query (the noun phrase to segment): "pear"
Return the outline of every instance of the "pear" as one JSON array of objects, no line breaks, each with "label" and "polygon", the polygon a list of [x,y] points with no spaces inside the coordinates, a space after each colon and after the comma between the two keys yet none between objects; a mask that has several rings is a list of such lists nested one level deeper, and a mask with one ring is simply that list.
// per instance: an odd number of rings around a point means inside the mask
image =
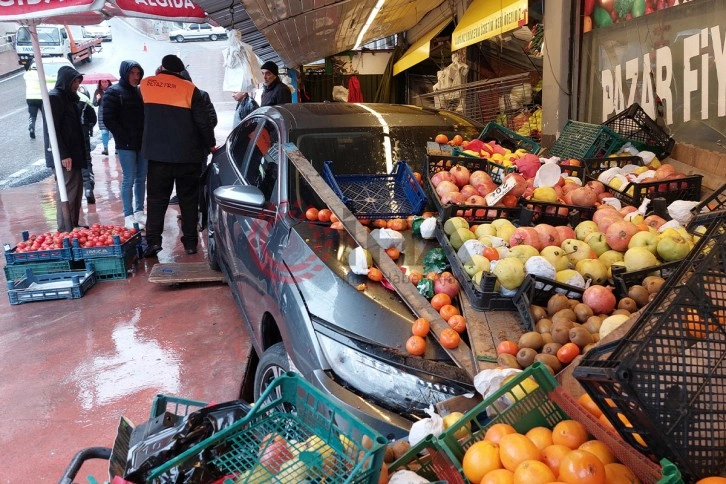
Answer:
[{"label": "pear", "polygon": [[560,271],[569,268],[569,261],[565,254],[564,250],[560,247],[552,246],[548,246],[543,248],[540,255],[546,259],[555,267],[556,271]]},{"label": "pear", "polygon": [[455,229],[450,235],[450,242],[453,248],[458,251],[459,248],[468,240],[476,239],[474,235],[468,228],[461,227]]},{"label": "pear", "polygon": [[585,238],[584,240],[596,254],[598,257],[610,249],[609,245],[607,243],[605,234],[598,232],[590,232]]},{"label": "pear", "polygon": [[591,233],[596,232],[600,232],[597,225],[594,221],[587,220],[579,223],[575,228],[575,233],[577,240],[585,241],[587,236]]},{"label": "pear", "polygon": [[624,263],[628,272],[635,271],[658,265],[659,262],[655,255],[646,247],[634,247],[627,250],[624,255]]},{"label": "pear", "polygon": [[668,262],[680,260],[687,256],[691,249],[690,243],[682,237],[672,237],[668,236],[661,238],[657,245],[657,253],[664,261]]},{"label": "pear", "polygon": [[475,236],[478,238],[485,235],[490,236],[492,235],[495,236],[497,235],[497,229],[491,224],[482,224],[477,226],[474,232]]},{"label": "pear", "polygon": [[536,248],[529,245],[519,245],[510,248],[509,253],[507,257],[515,257],[519,259],[523,264],[531,257],[540,255]]},{"label": "pear", "polygon": [[464,228],[469,229],[469,224],[467,220],[462,217],[453,217],[446,220],[443,227],[445,233],[450,237],[456,230],[460,228]]},{"label": "pear", "polygon": [[511,290],[519,288],[526,276],[523,262],[518,257],[507,257],[507,258],[499,260],[492,271],[503,288]]}]

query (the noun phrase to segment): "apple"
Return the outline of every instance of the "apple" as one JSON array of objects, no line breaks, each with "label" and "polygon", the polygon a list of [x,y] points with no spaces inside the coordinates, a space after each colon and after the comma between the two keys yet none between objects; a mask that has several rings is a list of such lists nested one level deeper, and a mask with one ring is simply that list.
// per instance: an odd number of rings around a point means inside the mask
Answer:
[{"label": "apple", "polygon": [[650,267],[657,266],[659,262],[655,255],[645,247],[634,247],[629,249],[625,252],[623,261],[627,271],[630,272],[644,269]]},{"label": "apple", "polygon": [[686,255],[691,251],[691,246],[684,237],[666,236],[660,239],[657,244],[657,253],[663,260],[667,262],[680,260],[686,257]]},{"label": "apple", "polygon": [[639,247],[644,247],[648,249],[653,255],[657,255],[657,248],[659,241],[658,235],[656,233],[648,231],[642,231],[633,235],[630,240],[628,244],[628,248]]},{"label": "apple", "polygon": [[605,234],[599,232],[592,232],[587,235],[584,241],[588,244],[598,257],[607,251],[611,249],[607,243],[606,239]]}]

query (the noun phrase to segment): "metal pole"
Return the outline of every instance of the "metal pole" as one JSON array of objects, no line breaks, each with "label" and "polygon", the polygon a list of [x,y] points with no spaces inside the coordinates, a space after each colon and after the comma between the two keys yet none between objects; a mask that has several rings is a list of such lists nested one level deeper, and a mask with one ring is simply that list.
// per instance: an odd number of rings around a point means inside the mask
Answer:
[{"label": "metal pole", "polygon": [[58,227],[58,231],[69,231],[73,229],[71,222],[69,203],[63,173],[64,168],[62,167],[60,154],[57,141],[57,137],[46,82],[40,47],[38,39],[36,24],[31,22],[28,27],[31,37],[39,82],[43,104],[43,108],[45,115],[45,127],[48,131],[49,138],[54,162],[54,167],[60,198],[62,218],[62,227]]}]

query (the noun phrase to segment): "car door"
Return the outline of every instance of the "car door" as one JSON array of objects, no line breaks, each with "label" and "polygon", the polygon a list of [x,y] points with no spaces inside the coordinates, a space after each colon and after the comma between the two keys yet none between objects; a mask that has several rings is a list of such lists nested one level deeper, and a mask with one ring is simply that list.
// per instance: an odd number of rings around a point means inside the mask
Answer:
[{"label": "car door", "polygon": [[189,38],[193,39],[197,39],[200,37],[200,33],[199,26],[196,24],[191,24],[189,27]]}]

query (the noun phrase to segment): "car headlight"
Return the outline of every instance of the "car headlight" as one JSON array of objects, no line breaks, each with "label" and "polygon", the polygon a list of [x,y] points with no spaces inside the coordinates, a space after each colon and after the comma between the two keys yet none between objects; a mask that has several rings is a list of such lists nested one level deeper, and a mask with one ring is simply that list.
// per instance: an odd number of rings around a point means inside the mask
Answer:
[{"label": "car headlight", "polygon": [[419,412],[431,405],[466,392],[463,388],[449,384],[440,379],[415,375],[394,366],[332,339],[318,331],[317,335],[326,358],[335,374],[354,388],[386,407],[408,412]]}]

